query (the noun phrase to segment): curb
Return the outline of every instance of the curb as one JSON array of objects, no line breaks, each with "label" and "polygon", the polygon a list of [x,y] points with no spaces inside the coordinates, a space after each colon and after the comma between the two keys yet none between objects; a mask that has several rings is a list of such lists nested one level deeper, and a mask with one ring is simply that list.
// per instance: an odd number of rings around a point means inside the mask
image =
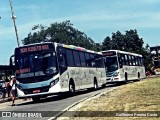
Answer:
[{"label": "curb", "polygon": [[[11,98],[7,98],[4,100],[0,100],[0,103],[10,102],[11,100]],[[15,98],[16,101],[18,98]]]},{"label": "curb", "polygon": [[[59,116],[60,118],[62,114],[63,115],[66,111],[68,111],[75,106],[78,105],[78,104],[90,99],[94,99],[94,98],[99,96],[103,94],[105,94],[111,91],[119,88],[120,87],[115,87],[106,91],[103,91],[99,93],[97,93],[93,95],[87,97],[74,103],[61,111],[62,112],[57,113],[54,117],[49,118],[48,120],[56,120]],[[146,77],[142,80],[148,79],[146,78],[151,78],[160,77],[160,75],[157,75],[155,76]]]},{"label": "curb", "polygon": [[7,98],[3,100],[1,99],[0,98],[0,103],[3,103],[11,101],[11,98]]},{"label": "curb", "polygon": [[61,111],[62,112],[57,113],[54,117],[49,118],[48,120],[55,120],[62,115],[67,111],[68,111],[75,106],[78,105],[78,104],[90,99],[94,99],[94,98],[106,93],[107,93],[113,90],[119,88],[117,87],[110,89],[106,91],[101,91],[103,92],[97,93],[95,94],[87,97],[74,103]]}]

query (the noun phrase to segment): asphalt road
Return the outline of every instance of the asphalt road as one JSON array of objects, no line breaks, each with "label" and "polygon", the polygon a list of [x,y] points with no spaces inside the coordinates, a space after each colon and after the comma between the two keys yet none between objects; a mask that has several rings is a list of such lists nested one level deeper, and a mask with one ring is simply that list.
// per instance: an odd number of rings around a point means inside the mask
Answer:
[{"label": "asphalt road", "polygon": [[[40,111],[48,117],[37,118],[33,118],[35,120],[45,120],[51,118],[49,117],[54,117],[57,113],[63,110],[69,106],[76,102],[92,95],[100,93],[119,86],[120,85],[116,85],[112,84],[113,85],[106,85],[106,87],[104,88],[100,88],[99,90],[93,91],[88,91],[86,90],[82,91],[78,91],[75,96],[71,97],[65,96],[57,96],[59,95],[50,96],[47,98],[43,99],[38,103],[34,103],[31,101],[27,101],[24,103],[16,104],[16,106],[12,107],[10,107],[10,106],[3,109],[0,109],[0,111],[9,111],[16,112],[16,111],[20,112],[24,112],[25,115],[25,111],[29,111],[36,112]],[[16,118],[18,117],[13,118],[9,118],[5,117],[7,118],[0,118],[0,120],[18,120],[25,119],[31,120],[32,118]],[[27,114],[28,116],[28,113]]]}]

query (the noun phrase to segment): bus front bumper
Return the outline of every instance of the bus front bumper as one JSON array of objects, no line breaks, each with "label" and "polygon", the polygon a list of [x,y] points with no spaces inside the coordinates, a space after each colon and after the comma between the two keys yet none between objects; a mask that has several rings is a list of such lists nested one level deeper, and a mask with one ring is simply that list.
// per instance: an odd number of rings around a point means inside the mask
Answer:
[{"label": "bus front bumper", "polygon": [[106,83],[113,83],[120,82],[120,79],[117,77],[110,77],[106,79]]},{"label": "bus front bumper", "polygon": [[38,88],[30,89],[21,89],[17,88],[17,89],[18,98],[22,99],[21,98],[36,97],[34,96],[39,97],[37,96],[41,97],[45,97],[51,95],[57,94],[61,92],[61,89],[60,84],[57,84],[53,86],[52,87],[48,86]]}]

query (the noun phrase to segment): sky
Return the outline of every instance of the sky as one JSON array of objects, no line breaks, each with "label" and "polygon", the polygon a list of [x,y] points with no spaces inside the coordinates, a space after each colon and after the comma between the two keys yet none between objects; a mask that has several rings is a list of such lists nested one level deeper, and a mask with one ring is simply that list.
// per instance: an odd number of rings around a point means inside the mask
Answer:
[{"label": "sky", "polygon": [[[140,38],[143,38],[144,46],[148,44],[152,46],[160,45],[160,0],[12,0],[13,7],[16,18],[16,23],[20,42],[22,46],[22,40],[27,37],[28,33],[33,31],[31,30],[34,25],[41,24],[49,27],[51,23],[62,22],[68,20],[73,24],[73,27],[85,33],[87,36],[92,38],[95,42],[99,43],[103,42],[104,38],[107,36],[111,37],[113,32],[119,31],[124,34],[126,30],[135,29],[137,30]],[[0,0],[0,18],[1,16],[0,23],[0,65],[5,65],[9,64],[9,58],[14,52],[15,47],[17,47],[16,35],[15,34],[13,22],[11,18],[11,10],[9,0]]]}]

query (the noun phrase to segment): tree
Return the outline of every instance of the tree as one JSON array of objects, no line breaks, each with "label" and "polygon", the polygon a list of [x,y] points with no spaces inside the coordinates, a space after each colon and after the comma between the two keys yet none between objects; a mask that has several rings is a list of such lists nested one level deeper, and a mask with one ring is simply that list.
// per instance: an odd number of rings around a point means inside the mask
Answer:
[{"label": "tree", "polygon": [[73,45],[83,47],[87,49],[94,50],[100,50],[100,45],[96,44],[90,37],[86,37],[88,36],[83,32],[79,31],[79,30],[74,28],[72,23],[68,20],[60,23],[58,23],[56,22],[51,24],[49,27],[46,27],[42,25],[39,25],[39,24],[32,27],[33,33],[30,32],[27,37],[22,40],[22,42],[24,45],[34,43],[49,41],[50,42],[56,42],[71,45],[69,44]]},{"label": "tree", "polygon": [[124,40],[123,42],[124,37],[123,39],[124,36],[121,32],[117,31],[116,33],[112,33],[112,41],[110,45],[111,45],[112,49],[124,50],[123,49],[123,48],[124,42],[123,44]]},{"label": "tree", "polygon": [[108,50],[112,49],[111,42],[112,44],[111,40],[109,36],[107,36],[102,43],[102,50]]},{"label": "tree", "polygon": [[112,37],[107,36],[102,43],[102,50],[108,50],[113,49],[126,51],[135,53],[143,55],[144,59],[145,66],[146,65],[150,63],[151,63],[150,54],[148,51],[148,49],[149,45],[147,43],[146,50],[143,46],[144,42],[142,38],[140,38],[137,32],[137,30],[128,30],[124,32],[126,33],[124,34],[120,33],[122,32],[117,31],[116,33],[112,33]]}]

